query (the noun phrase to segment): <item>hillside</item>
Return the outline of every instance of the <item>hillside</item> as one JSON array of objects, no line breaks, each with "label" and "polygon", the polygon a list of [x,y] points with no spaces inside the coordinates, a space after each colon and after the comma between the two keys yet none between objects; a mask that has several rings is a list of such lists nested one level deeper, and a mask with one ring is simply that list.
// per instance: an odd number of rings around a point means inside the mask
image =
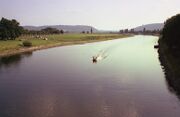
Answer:
[{"label": "hillside", "polygon": [[90,31],[92,27],[93,31],[93,32],[97,32],[99,31],[95,28],[91,26],[81,25],[48,25],[46,26],[22,26],[26,29],[29,30],[33,30],[38,31],[45,28],[49,27],[59,29],[57,30],[62,30],[70,32],[78,33],[84,31]]},{"label": "hillside", "polygon": [[143,31],[144,27],[146,30],[154,31],[152,30],[161,30],[164,26],[164,24],[162,23],[152,23],[154,24],[150,24],[139,26],[133,29],[136,31]]}]

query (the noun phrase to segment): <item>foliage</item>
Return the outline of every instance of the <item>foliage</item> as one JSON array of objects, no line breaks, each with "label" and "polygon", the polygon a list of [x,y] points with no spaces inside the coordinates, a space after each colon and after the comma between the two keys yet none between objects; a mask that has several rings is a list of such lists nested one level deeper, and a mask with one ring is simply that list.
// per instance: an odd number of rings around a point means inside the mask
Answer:
[{"label": "foliage", "polygon": [[33,44],[29,41],[23,41],[23,46],[26,47],[31,47],[32,45]]},{"label": "foliage", "polygon": [[162,31],[162,38],[161,38],[163,42],[165,42],[171,51],[175,51],[180,50],[180,14],[176,14],[178,15],[172,17],[165,22],[165,25]]},{"label": "foliage", "polygon": [[62,30],[59,31],[61,32],[59,33],[64,34],[64,31]]},{"label": "foliage", "polygon": [[48,27],[46,28],[41,30],[42,33],[47,34],[57,34],[61,32],[59,30],[55,28]]},{"label": "foliage", "polygon": [[166,20],[164,27],[161,33],[161,36],[159,40],[159,57],[161,62],[164,67],[166,77],[168,82],[170,86],[178,95],[180,98],[180,84],[179,86],[180,80],[179,81],[180,75],[180,56],[180,14],[178,14]]},{"label": "foliage", "polygon": [[3,18],[2,18],[0,22],[0,38],[1,40],[5,40],[9,39],[11,40],[15,40],[15,38],[19,37],[22,33],[23,32],[23,28],[20,26],[18,25],[20,25],[19,22],[18,22],[14,19],[10,20]]},{"label": "foliage", "polygon": [[37,30],[24,30],[23,34],[30,34],[35,35],[39,35],[46,34],[44,35],[53,34],[64,34],[64,30],[59,30],[55,28],[48,27],[40,30],[35,31]]},{"label": "foliage", "polygon": [[159,35],[160,34],[160,30],[159,29],[155,30],[157,29],[153,30],[146,30],[146,28],[143,28],[143,30],[137,31],[134,30],[136,29],[123,29],[118,32],[121,34],[130,34],[128,33],[132,34],[136,34],[149,35]]}]

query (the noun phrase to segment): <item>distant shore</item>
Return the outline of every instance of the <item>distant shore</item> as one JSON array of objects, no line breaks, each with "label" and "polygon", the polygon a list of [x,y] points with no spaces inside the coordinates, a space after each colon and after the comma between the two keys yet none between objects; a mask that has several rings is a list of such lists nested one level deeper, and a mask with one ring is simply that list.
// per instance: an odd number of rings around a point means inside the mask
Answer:
[{"label": "distant shore", "polygon": [[[39,39],[33,36],[22,36],[19,38],[15,40],[1,41],[0,42],[0,57],[8,56],[17,54],[21,53],[34,51],[44,49],[61,46],[72,45],[78,44],[82,44],[96,42],[109,40],[123,38],[128,37],[133,35],[117,34],[65,34],[63,35],[42,35],[42,37],[46,37],[48,40]],[[28,40],[28,41],[32,42],[32,47],[24,47],[23,48],[22,43],[24,40]]]}]

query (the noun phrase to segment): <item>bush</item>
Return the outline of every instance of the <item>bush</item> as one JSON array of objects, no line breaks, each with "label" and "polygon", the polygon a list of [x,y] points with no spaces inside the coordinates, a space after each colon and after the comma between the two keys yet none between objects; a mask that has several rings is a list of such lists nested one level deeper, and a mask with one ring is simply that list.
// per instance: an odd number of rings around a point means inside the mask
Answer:
[{"label": "bush", "polygon": [[33,44],[29,41],[24,41],[23,44],[24,47],[31,47],[32,45]]}]

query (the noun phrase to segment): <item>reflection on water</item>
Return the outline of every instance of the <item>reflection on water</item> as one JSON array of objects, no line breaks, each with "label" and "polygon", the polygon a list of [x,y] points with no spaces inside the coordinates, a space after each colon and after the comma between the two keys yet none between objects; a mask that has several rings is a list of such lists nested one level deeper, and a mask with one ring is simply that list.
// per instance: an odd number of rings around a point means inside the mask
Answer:
[{"label": "reflection on water", "polygon": [[16,55],[5,57],[0,58],[0,66],[4,66],[7,67],[13,64],[17,64],[16,65],[20,62],[21,58],[21,55],[19,54],[17,55]]},{"label": "reflection on water", "polygon": [[169,91],[176,94],[179,99],[180,99],[180,79],[176,77],[171,77],[166,75],[166,79],[168,86]]},{"label": "reflection on water", "polygon": [[[0,71],[0,117],[180,117],[180,108],[179,101],[167,88],[163,70],[161,68],[157,51],[153,47],[156,42],[158,37],[148,36],[136,36],[130,38],[80,45],[60,47],[33,52],[33,56],[22,59],[24,55],[21,55],[21,60],[16,65],[15,62],[9,63],[8,67],[1,68],[4,64],[1,63]],[[112,46],[117,45],[113,50],[108,50],[108,57],[99,62],[95,65],[89,60],[100,51]]]},{"label": "reflection on water", "polygon": [[19,64],[21,61],[21,59],[25,58],[23,57],[28,57],[32,56],[32,52],[25,52],[27,53],[12,55],[13,56],[0,57],[0,68],[3,67],[11,67],[12,65],[16,65],[15,66]]},{"label": "reflection on water", "polygon": [[179,76],[176,76],[173,72],[172,74],[172,70],[168,68],[167,64],[164,59],[162,55],[159,55],[159,60],[161,61],[161,65],[164,71],[167,84],[169,91],[175,94],[179,99],[180,101],[180,80]]}]

